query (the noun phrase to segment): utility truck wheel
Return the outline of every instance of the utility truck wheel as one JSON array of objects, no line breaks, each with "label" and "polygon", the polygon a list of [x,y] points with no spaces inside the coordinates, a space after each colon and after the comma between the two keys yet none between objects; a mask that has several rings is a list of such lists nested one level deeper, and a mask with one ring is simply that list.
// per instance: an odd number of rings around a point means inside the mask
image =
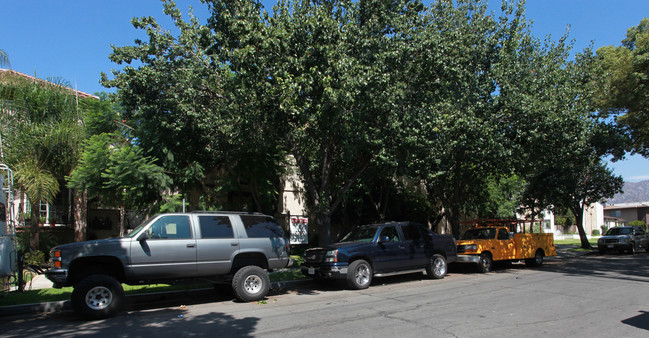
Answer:
[{"label": "utility truck wheel", "polygon": [[481,253],[479,261],[477,267],[479,272],[484,273],[491,271],[493,265],[493,261],[491,255],[487,253]]},{"label": "utility truck wheel", "polygon": [[543,252],[540,249],[536,251],[535,256],[534,258],[525,259],[525,262],[526,266],[535,267],[541,266],[543,264],[544,258]]}]

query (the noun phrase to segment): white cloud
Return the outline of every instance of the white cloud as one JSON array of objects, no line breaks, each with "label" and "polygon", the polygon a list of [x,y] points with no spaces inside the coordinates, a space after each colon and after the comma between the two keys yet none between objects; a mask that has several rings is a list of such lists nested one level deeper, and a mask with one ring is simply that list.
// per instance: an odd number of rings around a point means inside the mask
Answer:
[{"label": "white cloud", "polygon": [[633,176],[625,178],[625,181],[628,182],[637,182],[649,180],[649,175],[644,175],[640,176]]}]

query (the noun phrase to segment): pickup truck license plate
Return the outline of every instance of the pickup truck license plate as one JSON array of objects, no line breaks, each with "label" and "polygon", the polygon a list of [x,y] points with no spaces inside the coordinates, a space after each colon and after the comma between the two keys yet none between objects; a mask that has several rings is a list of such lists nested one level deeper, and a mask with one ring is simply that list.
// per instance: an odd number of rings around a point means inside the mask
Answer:
[{"label": "pickup truck license plate", "polygon": [[313,268],[308,268],[308,274],[311,275],[315,274],[315,269]]},{"label": "pickup truck license plate", "polygon": [[609,243],[608,248],[612,248],[615,246],[611,244],[610,245]]}]

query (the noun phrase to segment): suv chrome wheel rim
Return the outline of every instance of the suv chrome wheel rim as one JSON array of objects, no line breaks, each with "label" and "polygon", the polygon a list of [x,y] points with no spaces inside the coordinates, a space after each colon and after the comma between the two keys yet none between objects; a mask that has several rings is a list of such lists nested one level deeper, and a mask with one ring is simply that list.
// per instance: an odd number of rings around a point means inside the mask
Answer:
[{"label": "suv chrome wheel rim", "polygon": [[94,310],[102,310],[108,307],[112,302],[113,297],[111,291],[107,288],[103,286],[98,286],[91,289],[86,293],[85,302],[88,307]]},{"label": "suv chrome wheel rim", "polygon": [[369,281],[370,276],[370,272],[368,266],[362,264],[356,269],[355,274],[355,279],[358,285],[364,285],[368,283]]},{"label": "suv chrome wheel rim", "polygon": [[433,270],[436,275],[441,276],[445,274],[446,272],[446,267],[442,259],[440,258],[434,260],[434,265]]},{"label": "suv chrome wheel rim", "polygon": [[255,275],[251,275],[246,278],[244,282],[244,288],[247,292],[252,294],[260,292],[262,288],[263,282],[259,276]]}]

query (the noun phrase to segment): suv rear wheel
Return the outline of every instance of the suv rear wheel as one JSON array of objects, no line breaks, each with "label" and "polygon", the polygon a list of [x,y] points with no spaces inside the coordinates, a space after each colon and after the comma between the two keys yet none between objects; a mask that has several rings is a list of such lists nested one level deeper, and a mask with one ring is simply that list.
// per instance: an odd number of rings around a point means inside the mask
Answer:
[{"label": "suv rear wheel", "polygon": [[114,316],[120,309],[124,299],[124,291],[122,285],[112,276],[101,274],[95,274],[82,279],[74,288],[71,297],[71,302],[74,309],[85,318],[92,319],[100,319]]},{"label": "suv rear wheel", "polygon": [[430,260],[426,268],[426,273],[428,278],[435,279],[443,279],[447,272],[447,262],[445,258],[441,255],[435,254]]},{"label": "suv rear wheel", "polygon": [[239,300],[247,302],[261,300],[267,295],[269,288],[270,280],[266,271],[260,267],[252,265],[248,266],[245,266],[238,270],[235,274],[232,281],[232,287],[236,296]]}]

